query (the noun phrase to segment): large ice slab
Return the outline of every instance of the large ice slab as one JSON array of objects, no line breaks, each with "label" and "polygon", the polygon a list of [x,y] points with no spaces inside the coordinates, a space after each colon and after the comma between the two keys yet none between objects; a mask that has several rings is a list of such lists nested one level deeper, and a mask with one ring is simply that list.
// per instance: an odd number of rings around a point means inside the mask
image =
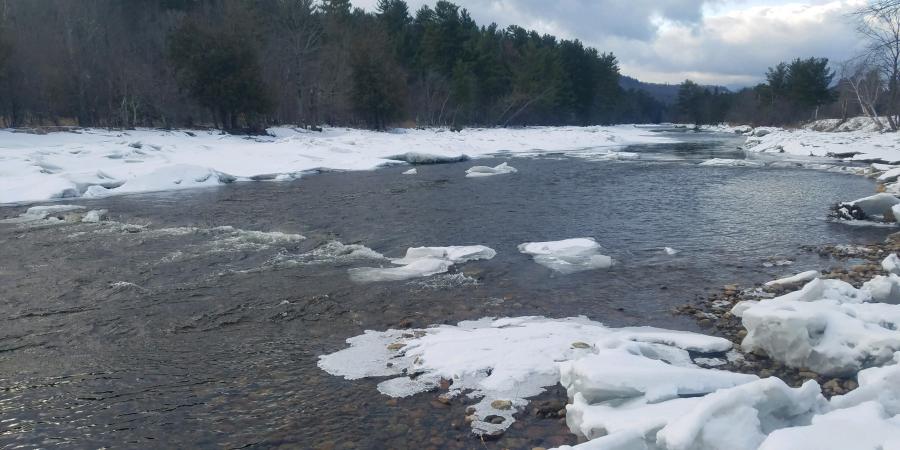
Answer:
[{"label": "large ice slab", "polygon": [[575,238],[557,241],[524,243],[518,246],[520,252],[532,256],[535,262],[563,274],[569,274],[589,270],[610,268],[614,263],[611,257],[600,254],[601,246],[592,238]]},{"label": "large ice slab", "polygon": [[[549,319],[542,317],[520,317],[461,322],[456,326],[443,325],[417,330],[368,331],[362,335],[348,339],[349,348],[319,358],[319,367],[332,374],[351,379],[370,377],[393,377],[378,384],[379,391],[390,396],[401,397],[435,389],[443,379],[452,381],[447,397],[463,395],[477,399],[472,426],[476,434],[490,433],[506,429],[514,420],[514,414],[527,404],[527,399],[560,382],[562,364],[566,382],[576,389],[595,385],[567,363],[587,357],[594,358],[589,365],[608,374],[599,381],[615,387],[609,389],[627,393],[651,392],[659,398],[681,390],[709,392],[717,387],[730,386],[753,380],[753,376],[701,369],[692,364],[687,349],[727,350],[732,344],[723,338],[651,328],[610,328],[585,318]],[[653,374],[657,370],[680,377],[676,380]],[[497,424],[487,420],[492,415],[504,420]]]}]

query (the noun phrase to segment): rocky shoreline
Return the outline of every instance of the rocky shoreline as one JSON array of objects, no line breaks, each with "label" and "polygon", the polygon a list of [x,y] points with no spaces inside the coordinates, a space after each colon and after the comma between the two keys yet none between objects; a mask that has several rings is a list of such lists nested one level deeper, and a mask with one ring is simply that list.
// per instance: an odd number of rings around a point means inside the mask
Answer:
[{"label": "rocky shoreline", "polygon": [[[675,309],[674,314],[694,317],[700,326],[732,341],[738,350],[747,332],[739,318],[730,313],[733,307],[743,301],[773,298],[802,288],[806,281],[799,281],[792,284],[744,287],[737,285],[728,285],[696,304],[685,304]],[[818,247],[804,247],[800,250],[816,253],[826,260],[836,263],[831,268],[821,271],[820,278],[841,280],[858,288],[875,277],[888,273],[881,267],[881,262],[887,255],[900,253],[900,232],[889,235],[884,242],[865,245],[829,245]],[[760,352],[740,353],[725,359],[723,364],[716,364],[714,368],[757,375],[762,378],[779,377],[792,387],[798,387],[808,380],[814,380],[819,383],[826,398],[847,393],[859,387],[854,377],[840,378],[823,376],[809,369],[788,367]]]}]

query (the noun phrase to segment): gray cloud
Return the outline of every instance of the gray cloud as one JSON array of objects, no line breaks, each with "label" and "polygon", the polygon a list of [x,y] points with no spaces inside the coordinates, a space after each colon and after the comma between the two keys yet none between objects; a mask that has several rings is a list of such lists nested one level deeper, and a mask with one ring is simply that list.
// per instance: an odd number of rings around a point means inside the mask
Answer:
[{"label": "gray cloud", "polygon": [[[514,24],[567,38],[577,38],[603,51],[611,51],[619,58],[624,73],[648,81],[676,83],[688,77],[703,82],[734,86],[752,84],[760,80],[767,67],[796,57],[823,56],[836,61],[848,58],[860,45],[846,15],[863,0],[802,0],[789,4],[770,0],[458,0],[454,2],[467,9],[479,23],[495,22],[502,26]],[[356,0],[355,5],[372,9],[377,0]],[[407,0],[412,10],[435,1]]]}]

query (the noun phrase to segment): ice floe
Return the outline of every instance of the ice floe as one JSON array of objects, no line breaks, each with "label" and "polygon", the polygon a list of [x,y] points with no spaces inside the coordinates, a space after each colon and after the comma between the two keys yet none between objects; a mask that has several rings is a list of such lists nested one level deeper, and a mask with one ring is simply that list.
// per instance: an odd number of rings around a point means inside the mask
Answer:
[{"label": "ice floe", "polygon": [[417,169],[415,168],[413,168],[406,171],[402,172],[403,175],[417,175],[418,173]]},{"label": "ice floe", "polygon": [[472,178],[485,177],[504,174],[516,173],[518,170],[504,162],[495,167],[481,166],[474,166],[466,171],[466,178]]},{"label": "ice floe", "polygon": [[518,246],[520,252],[533,257],[534,261],[555,271],[565,274],[569,274],[589,270],[610,268],[613,264],[613,258],[600,254],[601,246],[592,238],[575,238],[557,241],[524,243]]},{"label": "ice floe", "polygon": [[390,259],[391,263],[400,267],[375,268],[371,267],[349,269],[349,273],[352,280],[358,282],[398,281],[434,275],[447,272],[451,266],[458,264],[476,260],[488,260],[496,256],[496,251],[488,247],[478,246],[426,247],[409,248],[403,258]]},{"label": "ice floe", "polygon": [[328,372],[352,380],[370,377],[393,377],[378,383],[378,390],[387,396],[402,397],[436,389],[444,379],[452,383],[444,396],[450,398],[465,397],[477,401],[470,421],[475,434],[490,434],[505,430],[515,421],[514,414],[527,404],[527,399],[562,381],[572,395],[617,399],[646,396],[657,399],[670,399],[681,393],[705,393],[755,380],[755,376],[699,368],[691,363],[688,351],[725,352],[732,344],[723,338],[646,327],[615,329],[584,318],[550,319],[539,317],[521,317],[460,322],[457,326],[444,325],[415,330],[368,331],[362,335],[348,339],[349,348],[319,358],[319,367]]}]

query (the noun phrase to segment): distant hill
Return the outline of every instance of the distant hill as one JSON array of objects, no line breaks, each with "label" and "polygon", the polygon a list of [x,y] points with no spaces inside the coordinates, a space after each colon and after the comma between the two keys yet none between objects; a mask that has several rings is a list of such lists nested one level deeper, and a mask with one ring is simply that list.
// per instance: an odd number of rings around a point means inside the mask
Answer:
[{"label": "distant hill", "polygon": [[[667,105],[671,105],[676,102],[679,88],[678,84],[669,84],[649,83],[643,82],[629,76],[621,75],[619,84],[625,90],[632,89],[643,91],[650,95],[653,98]],[[713,89],[717,88],[721,90],[728,91],[726,87],[706,85],[705,88]]]}]

